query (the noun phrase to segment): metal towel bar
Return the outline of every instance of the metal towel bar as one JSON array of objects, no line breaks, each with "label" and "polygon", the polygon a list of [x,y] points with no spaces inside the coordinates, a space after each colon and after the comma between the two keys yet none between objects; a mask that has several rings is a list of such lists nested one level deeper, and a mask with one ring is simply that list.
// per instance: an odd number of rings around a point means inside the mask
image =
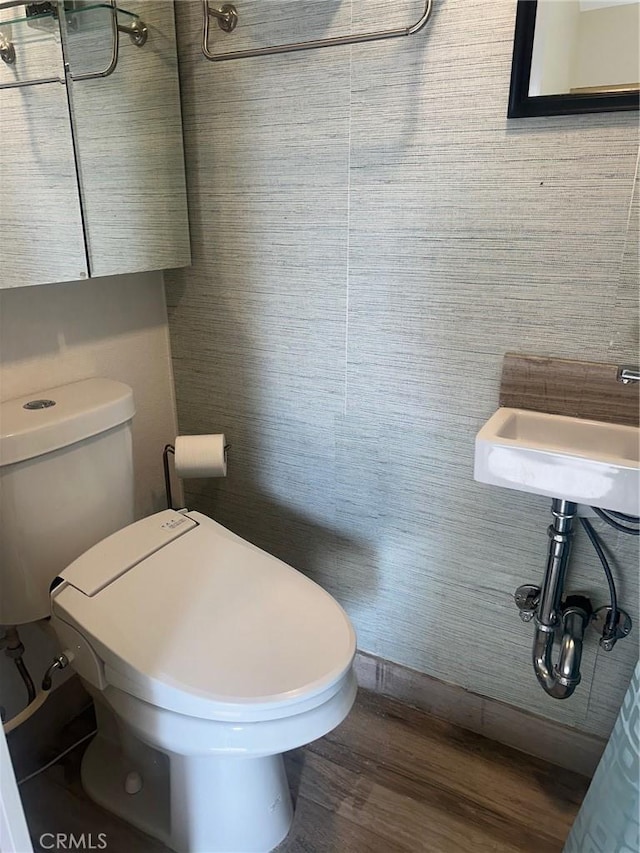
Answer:
[{"label": "metal towel bar", "polygon": [[209,33],[210,19],[214,17],[223,31],[231,32],[235,29],[239,17],[236,7],[231,4],[226,4],[219,8],[212,9],[209,5],[209,0],[202,0],[204,21],[203,29],[202,52],[205,58],[215,62],[254,57],[345,45],[356,44],[413,35],[423,29],[431,15],[433,0],[426,0],[425,8],[419,20],[410,27],[392,30],[381,31],[301,42],[289,43],[270,47],[241,50],[215,55],[209,49]]}]

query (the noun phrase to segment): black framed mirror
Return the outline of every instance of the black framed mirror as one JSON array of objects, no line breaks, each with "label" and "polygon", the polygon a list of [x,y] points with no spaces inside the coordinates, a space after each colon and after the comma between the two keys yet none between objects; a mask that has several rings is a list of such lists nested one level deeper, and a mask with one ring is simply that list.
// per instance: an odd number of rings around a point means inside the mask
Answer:
[{"label": "black framed mirror", "polygon": [[515,31],[508,113],[509,118],[556,115],[638,109],[640,105],[640,0],[518,0]]}]

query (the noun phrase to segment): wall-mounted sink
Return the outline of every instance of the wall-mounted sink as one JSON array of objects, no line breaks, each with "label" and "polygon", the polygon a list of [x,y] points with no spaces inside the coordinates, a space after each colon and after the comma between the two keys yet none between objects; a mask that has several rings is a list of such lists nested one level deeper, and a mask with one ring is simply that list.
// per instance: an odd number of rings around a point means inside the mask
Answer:
[{"label": "wall-mounted sink", "polygon": [[474,480],[486,483],[640,516],[640,430],[636,427],[503,407],[497,410],[480,430],[476,438]]}]

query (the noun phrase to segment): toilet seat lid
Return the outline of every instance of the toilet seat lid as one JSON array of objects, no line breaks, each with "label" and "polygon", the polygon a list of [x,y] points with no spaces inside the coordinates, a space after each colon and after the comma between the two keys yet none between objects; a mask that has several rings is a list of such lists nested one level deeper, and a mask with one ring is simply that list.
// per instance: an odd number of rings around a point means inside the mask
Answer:
[{"label": "toilet seat lid", "polygon": [[[185,513],[196,524],[123,572],[114,571],[114,580],[90,595],[68,582],[52,592],[53,614],[80,630],[104,662],[106,682],[157,706],[206,719],[260,720],[286,716],[320,703],[349,670],[355,653],[355,633],[345,612],[329,594],[304,575],[197,512]],[[121,533],[131,538],[131,526]],[[91,550],[99,556],[100,545]]]}]

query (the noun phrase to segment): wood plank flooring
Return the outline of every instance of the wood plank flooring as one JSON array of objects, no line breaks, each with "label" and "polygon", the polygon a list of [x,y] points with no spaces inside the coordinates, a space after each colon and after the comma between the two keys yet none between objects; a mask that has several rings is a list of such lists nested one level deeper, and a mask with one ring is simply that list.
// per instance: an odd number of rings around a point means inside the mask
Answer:
[{"label": "wood plank flooring", "polygon": [[[339,728],[322,739],[285,757],[296,809],[293,827],[277,853],[453,853],[559,852],[588,786],[588,779],[529,756],[394,701],[361,690],[353,712]],[[22,786],[22,796],[36,851],[41,832],[108,833],[107,853],[167,853],[167,848],[87,800],[78,781],[82,745],[58,763]],[[66,735],[72,742],[91,721],[78,721]]]}]

